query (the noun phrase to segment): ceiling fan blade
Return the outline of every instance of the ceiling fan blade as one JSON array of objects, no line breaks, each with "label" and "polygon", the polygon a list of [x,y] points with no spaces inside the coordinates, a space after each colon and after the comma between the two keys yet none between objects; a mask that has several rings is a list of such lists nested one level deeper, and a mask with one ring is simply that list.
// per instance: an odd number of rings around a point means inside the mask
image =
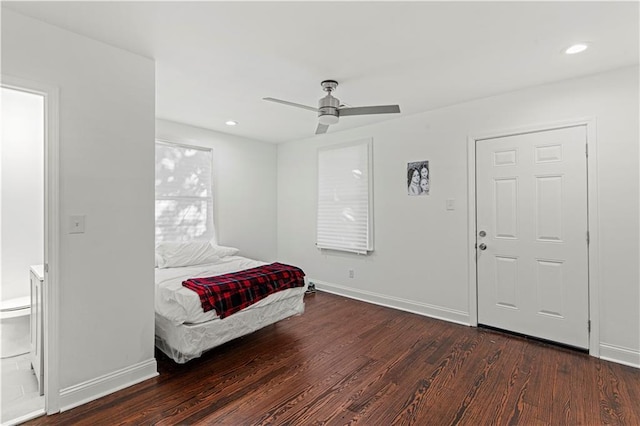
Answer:
[{"label": "ceiling fan blade", "polygon": [[269,97],[266,97],[262,99],[264,100],[279,103],[286,105],[292,106],[305,109],[316,112],[318,112],[318,108],[308,106],[291,102],[278,99]]},{"label": "ceiling fan blade", "polygon": [[355,107],[345,108],[339,109],[339,116],[367,115],[372,114],[400,113],[400,109],[398,105],[382,105],[380,106],[375,106]]},{"label": "ceiling fan blade", "polygon": [[318,134],[323,134],[327,132],[329,125],[318,123],[318,125],[315,133]]}]

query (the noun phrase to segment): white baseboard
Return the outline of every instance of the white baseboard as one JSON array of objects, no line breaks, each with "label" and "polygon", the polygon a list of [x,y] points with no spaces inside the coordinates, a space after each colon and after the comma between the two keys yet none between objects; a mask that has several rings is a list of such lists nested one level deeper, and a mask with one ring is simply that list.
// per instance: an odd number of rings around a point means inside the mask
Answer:
[{"label": "white baseboard", "polygon": [[469,326],[470,321],[468,312],[465,312],[395,297],[347,287],[310,278],[309,281],[315,284],[317,289],[327,292],[350,298],[370,303],[430,317]]},{"label": "white baseboard", "polygon": [[606,360],[629,366],[637,368],[640,368],[640,351],[605,343],[600,343],[600,358]]},{"label": "white baseboard", "polygon": [[156,359],[153,358],[103,376],[60,390],[60,411],[65,411],[107,395],[151,378],[158,376]]}]

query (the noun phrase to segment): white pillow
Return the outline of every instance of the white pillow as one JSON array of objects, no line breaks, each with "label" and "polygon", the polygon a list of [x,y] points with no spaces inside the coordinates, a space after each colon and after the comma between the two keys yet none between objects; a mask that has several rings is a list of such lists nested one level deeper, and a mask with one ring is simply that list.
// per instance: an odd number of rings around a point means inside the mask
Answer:
[{"label": "white pillow", "polygon": [[156,253],[159,257],[158,262],[158,268],[178,267],[203,264],[210,263],[214,263],[220,260],[220,257],[208,241],[192,241],[190,242],[161,242],[156,245]]},{"label": "white pillow", "polygon": [[236,255],[239,251],[239,249],[237,248],[225,246],[221,246],[214,244],[212,244],[212,248],[213,248],[217,256],[221,257],[231,256]]}]

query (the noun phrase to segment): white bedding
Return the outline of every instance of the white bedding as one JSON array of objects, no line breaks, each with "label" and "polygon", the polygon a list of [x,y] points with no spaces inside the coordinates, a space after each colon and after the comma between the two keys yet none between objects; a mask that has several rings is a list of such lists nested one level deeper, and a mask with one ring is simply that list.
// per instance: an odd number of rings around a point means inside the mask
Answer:
[{"label": "white bedding", "polygon": [[[214,309],[204,313],[198,293],[182,286],[182,282],[190,278],[197,278],[214,276],[229,273],[260,266],[267,263],[239,256],[225,256],[215,263],[166,269],[155,268],[155,310],[157,314],[165,318],[175,325],[184,324],[196,324],[219,318]],[[262,304],[269,303],[282,298],[290,297],[290,291],[285,290],[275,293],[251,306],[258,307]]]}]

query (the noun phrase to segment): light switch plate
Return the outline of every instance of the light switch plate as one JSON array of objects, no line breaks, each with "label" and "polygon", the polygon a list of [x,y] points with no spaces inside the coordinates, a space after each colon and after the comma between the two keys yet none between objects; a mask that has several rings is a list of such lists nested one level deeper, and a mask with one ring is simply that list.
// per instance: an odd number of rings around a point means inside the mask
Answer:
[{"label": "light switch plate", "polygon": [[455,199],[447,199],[446,202],[446,210],[453,211],[451,210],[455,210]]},{"label": "light switch plate", "polygon": [[70,215],[69,226],[69,232],[70,234],[79,233],[84,233],[85,231],[85,216],[83,215],[72,215],[71,217]]}]

